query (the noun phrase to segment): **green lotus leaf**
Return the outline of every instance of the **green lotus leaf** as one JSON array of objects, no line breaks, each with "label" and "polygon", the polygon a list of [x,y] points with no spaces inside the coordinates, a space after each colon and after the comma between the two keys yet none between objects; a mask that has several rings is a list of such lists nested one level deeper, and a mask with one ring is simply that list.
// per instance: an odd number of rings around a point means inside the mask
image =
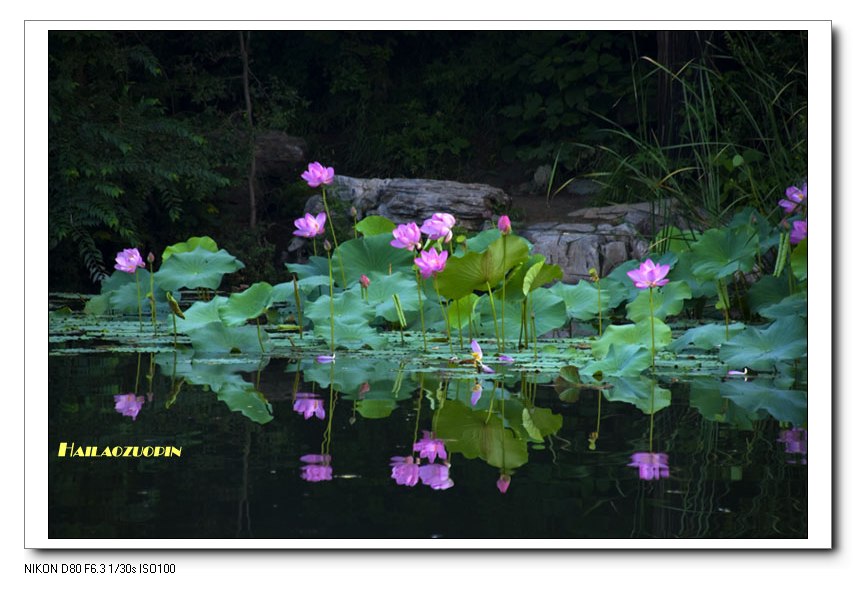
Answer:
[{"label": "green lotus leaf", "polygon": [[344,265],[346,277],[349,284],[356,283],[363,274],[368,275],[373,272],[386,273],[400,271],[408,273],[413,265],[413,255],[409,250],[392,247],[390,243],[394,237],[389,233],[366,237],[361,239],[352,239],[341,244],[336,252],[332,256],[334,281],[340,277],[338,265],[340,256]]},{"label": "green lotus leaf", "polygon": [[217,296],[209,301],[197,301],[192,304],[191,307],[184,311],[185,319],[177,318],[176,324],[177,330],[183,333],[188,333],[193,330],[201,328],[210,323],[220,323],[221,321],[219,310],[229,300],[225,297]]},{"label": "green lotus leaf", "polygon": [[398,405],[393,399],[364,399],[356,402],[356,411],[363,417],[369,419],[379,419],[388,417]]},{"label": "green lotus leaf", "polygon": [[645,377],[627,378],[620,377],[608,379],[613,388],[604,389],[603,394],[604,398],[611,402],[618,401],[629,403],[635,406],[645,414],[650,415],[671,405],[671,391],[657,386],[653,380]]},{"label": "green lotus leaf", "polygon": [[522,413],[522,423],[526,431],[533,440],[537,442],[543,442],[544,438],[554,434],[560,430],[563,423],[563,415],[555,414],[547,408],[532,407],[530,408],[525,408]]},{"label": "green lotus leaf", "polygon": [[658,244],[665,245],[665,250],[674,253],[679,254],[690,250],[691,246],[697,239],[699,233],[689,230],[681,230],[673,226],[669,226],[660,230],[656,235],[653,241],[654,244]]},{"label": "green lotus leaf", "polygon": [[807,279],[808,251],[807,253],[808,242],[808,238],[805,238],[797,245],[791,253],[791,267],[795,277],[799,280],[803,280]]},{"label": "green lotus leaf", "polygon": [[[378,334],[375,329],[370,326],[367,320],[356,318],[352,316],[342,317],[336,316],[334,336],[336,346],[351,350],[357,350],[367,346],[373,349],[381,349],[387,346],[388,341]],[[315,322],[314,335],[323,339],[329,344],[331,332],[329,320],[322,323]]]},{"label": "green lotus leaf", "polygon": [[636,376],[651,366],[651,354],[649,349],[638,345],[629,344],[621,346],[610,345],[608,353],[602,360],[591,362],[582,369],[581,374],[590,376],[598,372],[605,375],[624,376]]},{"label": "green lotus leaf", "polygon": [[434,429],[436,436],[444,440],[448,451],[462,453],[467,459],[480,458],[495,467],[508,470],[517,468],[528,462],[528,454],[526,442],[522,439],[515,437],[513,431],[504,427],[499,417],[495,415],[488,419],[489,415],[487,411],[474,411],[459,401],[447,401],[436,415]]},{"label": "green lotus leaf", "polygon": [[502,281],[509,270],[526,261],[529,256],[529,243],[519,236],[509,235],[506,239],[506,248],[505,265],[503,266],[502,240],[495,241],[483,252],[469,252],[461,257],[452,257],[447,260],[445,269],[437,278],[440,293],[447,299],[455,299],[462,298],[476,291],[486,292],[489,284],[492,288]]},{"label": "green lotus leaf", "polygon": [[807,292],[800,292],[782,299],[780,302],[761,307],[757,312],[762,316],[771,320],[793,317],[800,317],[807,318],[808,314],[808,309]]},{"label": "green lotus leaf", "polygon": [[[672,281],[662,287],[653,289],[653,297],[654,313],[656,317],[664,321],[667,317],[679,314],[683,308],[683,301],[692,298],[691,286],[682,281]],[[650,296],[649,289],[636,289],[640,291],[636,298],[626,306],[627,318],[635,323],[650,317]]]},{"label": "green lotus leaf", "polygon": [[[259,333],[256,326],[227,327],[220,321],[205,324],[201,327],[188,331],[192,346],[197,355],[227,355],[232,354],[255,355],[262,353],[259,338]],[[270,344],[269,335],[262,329],[261,336],[265,349],[269,349]]]},{"label": "green lotus leaf", "polygon": [[164,262],[172,255],[176,253],[184,253],[192,251],[198,247],[216,254],[219,248],[214,240],[207,236],[200,237],[192,237],[185,241],[177,243],[167,247],[162,254],[162,262]]},{"label": "green lotus leaf", "polygon": [[803,391],[790,390],[775,388],[767,379],[758,379],[747,381],[736,379],[730,379],[721,385],[721,393],[723,397],[732,401],[749,412],[756,413],[763,411],[779,421],[787,422],[799,426],[806,424],[807,420],[807,393]]},{"label": "green lotus leaf", "polygon": [[[592,344],[592,353],[595,358],[600,359],[605,357],[611,345],[618,347],[629,345],[638,345],[650,350],[651,342],[651,328],[650,317],[638,323],[623,325],[611,325],[607,327],[602,336]],[[658,350],[665,349],[671,342],[671,329],[659,319],[655,317],[654,322],[654,335],[655,345]]]},{"label": "green lotus leaf", "polygon": [[[535,331],[538,336],[542,335],[565,326],[567,322],[566,307],[561,298],[552,292],[552,289],[542,289],[534,291],[529,297],[528,304],[529,312],[535,316]],[[521,332],[521,318],[522,302],[506,302],[505,309],[505,341],[517,341],[518,337]],[[483,296],[479,306],[481,314],[480,321],[482,333],[494,336],[493,314],[487,297]],[[497,317],[501,330],[501,302],[495,294],[495,302]],[[532,337],[530,324],[530,338]]]},{"label": "green lotus leaf", "polygon": [[718,377],[703,377],[692,380],[690,385],[689,402],[690,406],[694,408],[706,419],[714,422],[731,424],[742,430],[750,431],[753,427],[752,423],[760,419],[758,415],[747,410],[737,404],[723,398],[721,391],[722,380]]},{"label": "green lotus leaf", "polygon": [[[91,298],[84,307],[85,314],[104,315],[109,313],[138,314],[139,309],[137,284],[134,273],[128,273],[117,270],[101,282],[101,294]],[[150,305],[146,297],[150,287],[150,273],[146,270],[140,267],[136,273],[139,280],[139,295],[142,299],[142,308],[144,316],[149,316],[150,310]],[[166,304],[164,289],[155,279],[155,295],[158,313],[165,315],[168,308]],[[180,300],[180,295],[175,297]]]},{"label": "green lotus leaf", "polygon": [[[586,280],[582,280],[574,285],[559,283],[551,287],[550,291],[560,296],[564,301],[568,318],[583,321],[589,321],[598,317],[598,291],[597,286]],[[601,292],[600,296],[603,313],[607,312],[607,304],[610,298],[609,293]]]},{"label": "green lotus leaf", "polygon": [[477,235],[466,240],[466,248],[460,248],[460,255],[470,252],[480,253],[485,251],[492,243],[500,239],[502,234],[498,229],[494,228],[479,232]]},{"label": "green lotus leaf", "polygon": [[560,280],[564,277],[561,267],[551,264],[547,264],[543,261],[540,261],[527,270],[523,279],[522,290],[524,296],[526,296],[540,287],[556,280]]},{"label": "green lotus leaf", "polygon": [[364,236],[368,237],[385,234],[390,234],[397,226],[394,222],[382,216],[368,216],[356,223],[356,230]]},{"label": "green lotus leaf", "polygon": [[[369,322],[375,318],[375,310],[364,301],[358,291],[352,288],[346,291],[334,294],[333,301],[334,305],[335,321],[337,325],[341,322],[358,323]],[[330,313],[330,296],[325,293],[314,301],[304,304],[303,315],[314,323],[316,329],[325,324],[329,333]]]},{"label": "green lotus leaf", "polygon": [[[451,329],[455,332],[460,328],[465,333],[468,326],[473,317],[475,307],[479,297],[474,294],[470,294],[462,299],[450,301],[447,307]],[[444,325],[436,324],[431,328],[438,330],[444,329]]]},{"label": "green lotus leaf", "polygon": [[[300,283],[313,279],[317,280],[323,277],[325,284],[329,283],[329,275],[328,262],[326,257],[316,256],[310,256],[308,264],[300,264],[292,263],[286,264],[288,271],[293,275],[297,276]],[[318,284],[313,285],[318,287]],[[336,270],[334,265],[334,271]]]},{"label": "green lotus leaf", "polygon": [[230,295],[226,303],[219,307],[220,318],[226,326],[237,326],[242,325],[247,321],[261,316],[272,302],[273,287],[264,281],[254,284],[244,291]]},{"label": "green lotus leaf", "polygon": [[273,411],[271,405],[260,392],[256,391],[251,383],[245,383],[238,385],[230,382],[219,389],[216,393],[217,398],[228,406],[231,411],[240,413],[252,421],[263,425],[273,420]]},{"label": "green lotus leaf", "polygon": [[[688,348],[694,348],[704,350],[710,350],[716,348],[726,341],[726,326],[723,324],[707,324],[687,330],[682,336],[674,341],[668,348],[677,354]],[[728,333],[729,337],[733,337],[744,329],[744,324],[739,323],[733,323],[728,326]]]},{"label": "green lotus leaf", "polygon": [[670,281],[678,281],[683,282],[689,286],[691,290],[693,298],[703,299],[717,296],[716,281],[699,279],[693,272],[692,267],[695,261],[694,253],[689,251],[681,254],[678,262],[672,266],[668,275]]},{"label": "green lotus leaf", "polygon": [[729,277],[737,271],[749,272],[755,263],[755,256],[759,248],[759,239],[757,233],[750,228],[742,226],[735,229],[710,229],[705,231],[693,247],[693,262],[691,267],[693,273],[699,281],[711,281]]},{"label": "green lotus leaf", "polygon": [[181,288],[193,289],[198,288],[216,289],[220,285],[223,275],[243,269],[245,265],[223,249],[213,252],[200,247],[188,252],[174,253],[164,262],[159,271],[155,273],[155,283],[165,290],[174,292]]},{"label": "green lotus leaf", "polygon": [[790,290],[788,277],[786,273],[778,277],[770,275],[766,275],[762,277],[750,287],[747,296],[748,303],[752,312],[757,312],[763,307],[772,305],[778,303],[791,294]]},{"label": "green lotus leaf", "polygon": [[376,315],[391,323],[398,323],[398,317],[392,295],[398,295],[401,306],[405,314],[418,312],[418,295],[416,290],[417,286],[415,275],[409,272],[395,272],[390,275],[383,273],[374,273],[370,275],[371,282],[367,290],[368,304],[375,309]]},{"label": "green lotus leaf", "polygon": [[736,369],[748,367],[756,371],[771,371],[776,363],[798,359],[806,355],[808,346],[806,321],[798,317],[788,317],[776,321],[765,328],[746,327],[744,331],[723,344],[720,349],[720,358],[729,368]]}]

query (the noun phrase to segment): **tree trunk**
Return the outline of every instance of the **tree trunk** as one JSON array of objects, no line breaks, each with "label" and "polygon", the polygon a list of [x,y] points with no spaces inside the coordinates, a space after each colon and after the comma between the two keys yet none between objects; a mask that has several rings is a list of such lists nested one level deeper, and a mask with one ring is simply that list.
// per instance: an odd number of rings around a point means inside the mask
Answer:
[{"label": "tree trunk", "polygon": [[255,143],[252,109],[252,103],[249,88],[249,71],[247,47],[249,40],[249,32],[245,43],[243,32],[239,32],[240,45],[243,70],[242,74],[243,86],[246,108],[247,124],[249,132],[249,142],[251,153],[250,169],[248,176],[248,185],[250,212],[250,228],[255,229],[257,218],[257,213],[255,193],[256,164]]}]

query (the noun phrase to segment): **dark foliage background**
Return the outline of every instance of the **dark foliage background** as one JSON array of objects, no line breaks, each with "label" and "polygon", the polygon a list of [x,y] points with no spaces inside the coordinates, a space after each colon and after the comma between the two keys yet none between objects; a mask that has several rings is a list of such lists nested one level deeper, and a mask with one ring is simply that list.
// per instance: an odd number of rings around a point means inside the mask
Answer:
[{"label": "dark foliage background", "polygon": [[245,33],[249,68],[248,88],[253,105],[253,132],[280,131],[307,140],[307,159],[288,177],[258,177],[259,221],[250,229],[246,187],[252,152],[247,123],[239,35],[234,31],[144,31],[90,32],[56,31],[49,36],[49,98],[50,250],[65,250],[67,263],[49,266],[50,289],[91,291],[112,268],[114,252],[130,246],[159,254],[168,244],[207,233],[248,265],[243,280],[275,280],[283,270],[280,255],[309,190],[298,177],[306,162],[319,160],[346,175],[428,177],[489,182],[505,187],[528,180],[537,166],[555,164],[555,183],[587,173],[603,185],[603,199],[636,200],[676,197],[684,207],[703,207],[716,223],[738,204],[752,204],[763,211],[773,208],[783,189],[806,178],[806,32],[454,31],[334,31]]}]

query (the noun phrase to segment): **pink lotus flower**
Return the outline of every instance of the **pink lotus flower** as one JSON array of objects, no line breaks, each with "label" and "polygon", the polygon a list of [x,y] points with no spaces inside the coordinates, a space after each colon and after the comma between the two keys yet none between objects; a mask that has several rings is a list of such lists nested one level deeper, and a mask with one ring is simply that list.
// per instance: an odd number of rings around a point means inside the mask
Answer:
[{"label": "pink lotus flower", "polygon": [[390,477],[395,480],[398,485],[415,486],[419,481],[419,465],[414,460],[412,456],[403,457],[399,456],[395,456],[391,458],[392,473]]},{"label": "pink lotus flower", "polygon": [[310,187],[317,187],[323,184],[332,184],[334,177],[334,167],[324,167],[318,162],[313,162],[308,165],[308,169],[301,174],[301,178],[305,180]]},{"label": "pink lotus flower", "polygon": [[142,396],[137,396],[133,393],[129,393],[122,395],[114,395],[115,410],[122,415],[131,417],[134,422],[146,399]]},{"label": "pink lotus flower", "polygon": [[656,286],[663,286],[670,281],[664,277],[669,273],[670,265],[662,265],[656,264],[648,259],[640,265],[639,269],[628,271],[627,274],[633,281],[637,288],[652,288]]},{"label": "pink lotus flower", "polygon": [[449,252],[445,251],[438,253],[435,249],[431,248],[422,252],[414,261],[419,268],[423,278],[429,278],[441,272],[445,269],[446,262]]},{"label": "pink lotus flower", "polygon": [[332,475],[331,456],[327,454],[311,454],[302,456],[301,455],[300,460],[309,463],[301,467],[301,478],[309,482],[316,482],[332,480]]},{"label": "pink lotus flower", "polygon": [[443,440],[435,439],[434,434],[427,431],[423,431],[423,438],[413,444],[413,452],[419,452],[420,458],[427,458],[432,464],[438,456],[443,460],[447,459],[447,454]]},{"label": "pink lotus flower", "polygon": [[432,217],[424,222],[421,228],[421,232],[427,235],[428,238],[434,240],[443,240],[447,243],[452,239],[452,228],[456,225],[456,220],[453,215],[445,213],[434,213]]},{"label": "pink lotus flower", "polygon": [[798,220],[794,221],[790,235],[790,243],[794,245],[798,244],[807,237],[807,220]]},{"label": "pink lotus flower", "polygon": [[391,232],[395,238],[389,244],[400,249],[406,249],[410,251],[421,248],[421,242],[422,236],[419,227],[414,223],[401,224]]},{"label": "pink lotus flower", "polygon": [[364,274],[363,273],[360,277],[359,281],[362,288],[367,289],[369,286],[371,282],[369,278]]},{"label": "pink lotus flower", "polygon": [[315,395],[310,393],[297,393],[296,398],[293,403],[293,411],[303,414],[305,420],[310,419],[313,415],[320,419],[325,419],[326,415],[324,407],[324,400]]},{"label": "pink lotus flower", "polygon": [[476,340],[472,340],[471,343],[473,362],[478,371],[491,374],[495,372],[492,368],[483,363],[483,353],[479,344]]},{"label": "pink lotus flower", "polygon": [[443,490],[453,487],[454,483],[449,477],[450,466],[438,463],[419,466],[419,476],[424,485],[429,485],[432,489],[439,490]]},{"label": "pink lotus flower", "polygon": [[502,215],[499,219],[497,223],[497,227],[502,234],[506,235],[511,233],[511,223],[509,217],[506,215]]},{"label": "pink lotus flower", "polygon": [[295,219],[294,224],[298,229],[292,233],[295,235],[306,238],[313,238],[324,233],[326,218],[326,214],[322,212],[315,216],[307,213],[301,218]]},{"label": "pink lotus flower", "polygon": [[483,390],[480,383],[476,383],[472,389],[471,394],[472,392],[470,401],[473,406],[477,404],[482,395]]},{"label": "pink lotus flower", "polygon": [[316,357],[316,362],[323,364],[330,363],[334,363],[335,361],[335,354],[331,355],[320,355]]},{"label": "pink lotus flower", "polygon": [[807,183],[804,183],[801,189],[794,186],[792,186],[786,189],[786,199],[782,199],[778,203],[786,212],[791,213],[799,206],[803,205],[807,198]]},{"label": "pink lotus flower", "polygon": [[631,461],[628,465],[639,469],[639,478],[643,480],[651,480],[669,477],[668,455],[664,453],[637,452],[632,455]]},{"label": "pink lotus flower", "polygon": [[137,267],[145,267],[145,263],[142,258],[140,253],[137,248],[131,248],[129,249],[125,249],[117,254],[116,259],[115,269],[128,273],[135,273]]},{"label": "pink lotus flower", "polygon": [[510,475],[506,474],[507,473],[502,473],[496,483],[498,489],[502,494],[506,493],[510,485],[511,479]]},{"label": "pink lotus flower", "polygon": [[498,356],[498,361],[501,363],[506,364],[510,364],[514,363],[514,360],[512,356],[502,354]]}]

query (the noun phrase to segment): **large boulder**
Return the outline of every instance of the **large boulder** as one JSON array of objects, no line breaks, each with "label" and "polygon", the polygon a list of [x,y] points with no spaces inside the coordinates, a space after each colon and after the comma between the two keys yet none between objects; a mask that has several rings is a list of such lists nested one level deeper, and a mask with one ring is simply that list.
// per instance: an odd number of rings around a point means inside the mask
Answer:
[{"label": "large boulder", "polygon": [[[340,200],[346,208],[355,207],[360,218],[370,215],[381,215],[397,223],[415,222],[419,224],[436,212],[450,213],[456,217],[458,225],[469,230],[480,230],[485,226],[485,222],[494,216],[494,211],[505,211],[510,208],[511,198],[501,189],[484,184],[468,184],[442,180],[393,178],[389,179],[363,179],[337,175],[328,192],[328,201]],[[324,209],[319,194],[307,200],[305,211],[316,214]]]}]

